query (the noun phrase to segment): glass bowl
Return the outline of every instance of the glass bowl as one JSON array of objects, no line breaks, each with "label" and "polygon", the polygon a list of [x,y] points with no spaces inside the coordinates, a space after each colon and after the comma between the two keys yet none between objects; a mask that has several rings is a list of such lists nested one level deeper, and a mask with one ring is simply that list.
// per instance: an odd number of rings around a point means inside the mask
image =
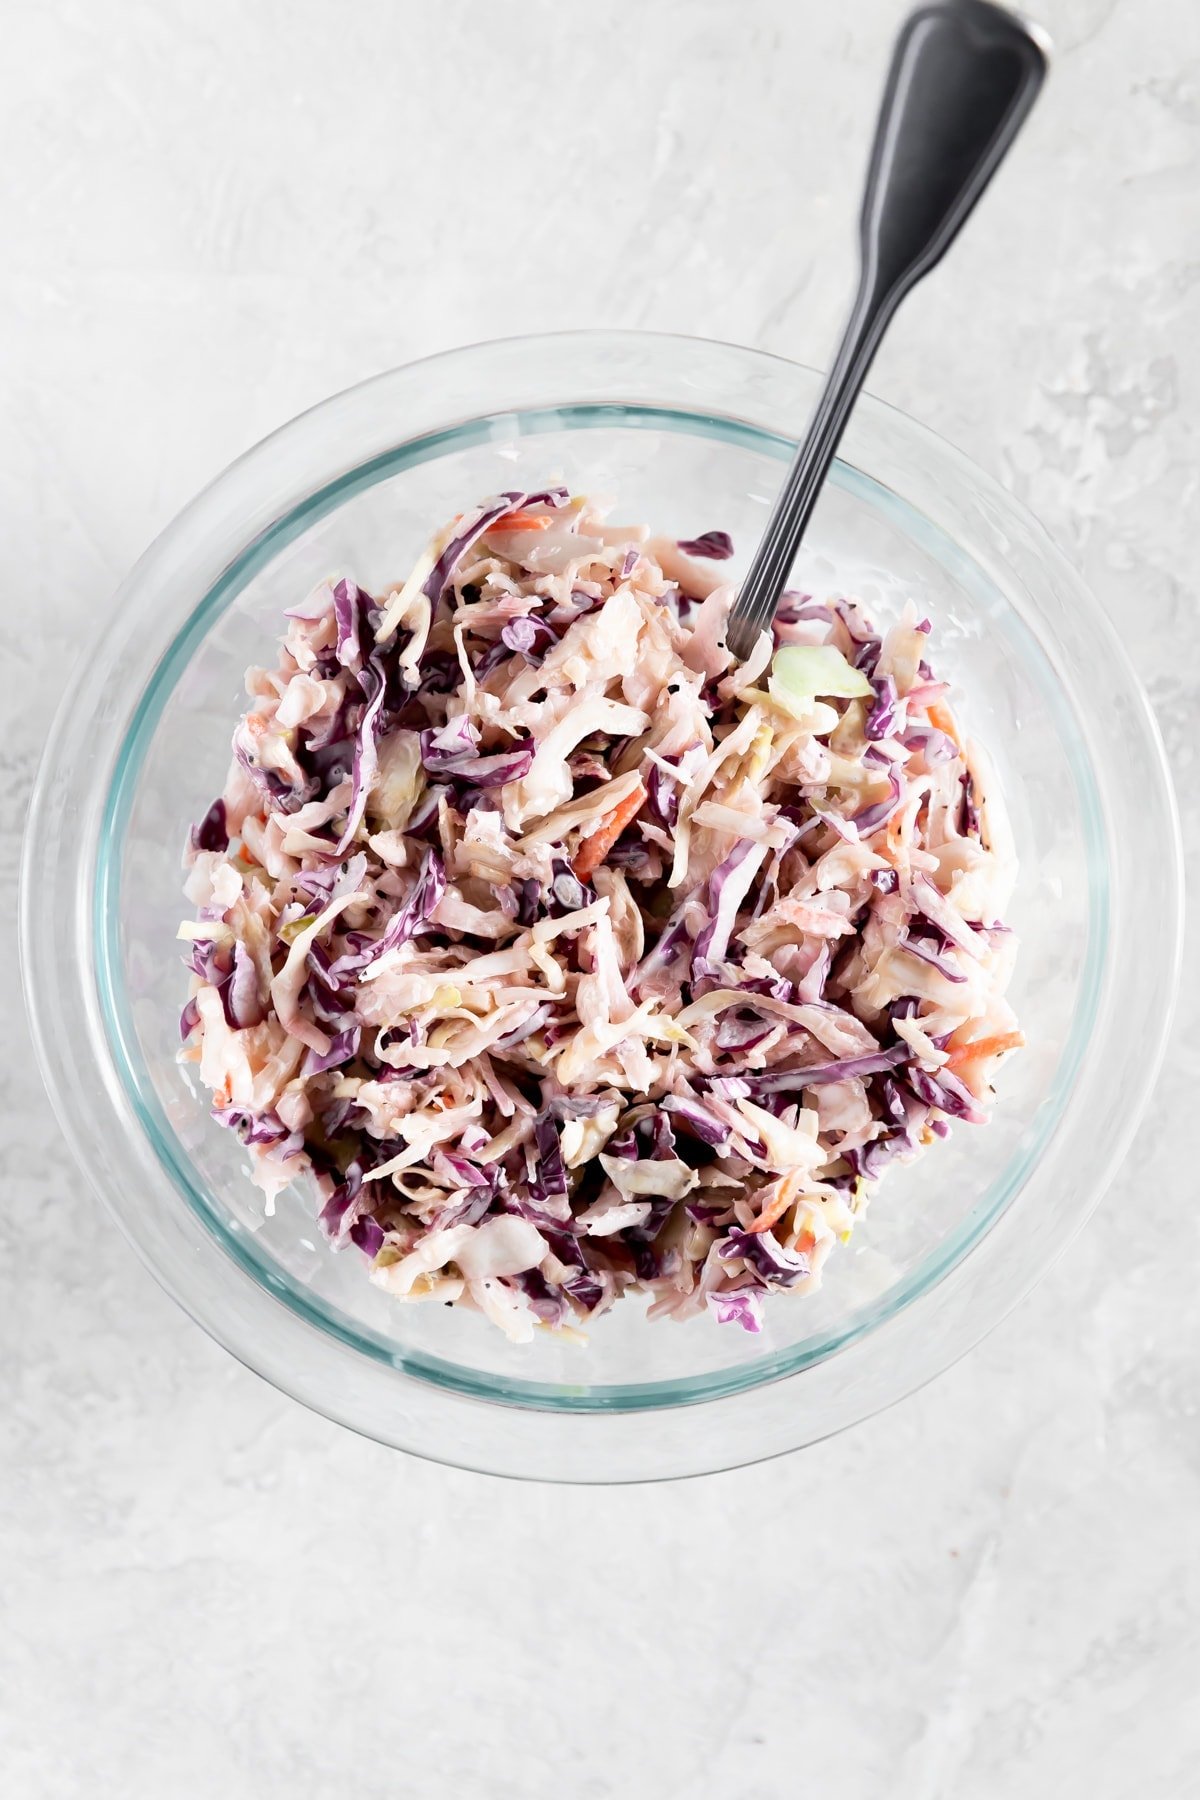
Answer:
[{"label": "glass bowl", "polygon": [[859,404],[801,560],[797,580],[819,594],[852,590],[884,621],[910,593],[933,618],[935,663],[958,687],[963,718],[997,758],[1023,863],[1011,919],[1023,943],[1013,994],[1029,1047],[1004,1070],[992,1125],[959,1128],[914,1166],[888,1174],[853,1242],[832,1258],[818,1295],[770,1301],[761,1338],[710,1320],[649,1324],[632,1300],[598,1322],[587,1349],[549,1337],[515,1347],[476,1315],[396,1303],[369,1284],[358,1252],[332,1253],[318,1235],[307,1195],[289,1193],[266,1221],[234,1136],[217,1128],[176,1055],[185,977],[175,933],[182,913],[180,852],[188,827],[222,785],[246,664],[271,658],[282,611],[335,569],[376,590],[406,574],[430,528],[482,495],[557,481],[613,498],[620,516],[684,537],[723,527],[748,556],[820,384],[815,372],[748,349],[655,335],[590,333],[483,344],[398,369],[335,397],[285,426],[230,467],[176,519],[129,576],[72,679],[48,744],[27,837],[22,929],[30,1009],[46,1083],[82,1167],[158,1279],[204,1327],[244,1362],[308,1405],[386,1443],[448,1462],[511,1475],[593,1481],[661,1478],[739,1465],[817,1440],[913,1390],[976,1342],[1028,1288],[1096,1204],[1129,1141],[1156,1073],[1175,989],[1181,906],[1177,821],[1157,730],[1119,643],[1090,594],[1034,521],[981,471],[909,419],[870,399]]}]

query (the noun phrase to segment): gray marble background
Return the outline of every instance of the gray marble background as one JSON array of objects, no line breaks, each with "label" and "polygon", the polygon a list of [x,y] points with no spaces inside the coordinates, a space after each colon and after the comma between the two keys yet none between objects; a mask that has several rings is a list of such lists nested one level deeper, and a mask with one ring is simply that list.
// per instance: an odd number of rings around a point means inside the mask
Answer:
[{"label": "gray marble background", "polygon": [[[1029,1301],[965,1363],[889,1415],[779,1465],[672,1487],[605,1492],[513,1486],[407,1461],[311,1416],[232,1363],[157,1291],[68,1163],[32,1062],[8,946],[1,1024],[0,1792],[8,1800],[379,1800],[838,1795],[840,1800],[1148,1800],[1196,1794],[1200,1775],[1200,1217],[1195,1170],[1200,1043],[1196,949],[1156,1103],[1103,1208]],[[27,795],[64,663],[132,559],[201,483],[264,432],[333,389],[413,356],[484,336],[587,324],[669,328],[825,359],[848,291],[855,194],[897,7],[891,0],[635,0],[322,4],[320,0],[17,0],[0,60],[0,531],[6,569],[2,810],[6,932]],[[1192,0],[1045,0],[1059,61],[1026,137],[959,248],[900,317],[872,383],[994,470],[1047,522],[1116,618],[1157,709],[1177,773],[1193,879],[1200,839],[1196,741],[1200,631],[1194,571],[1200,371],[1200,27]]]}]

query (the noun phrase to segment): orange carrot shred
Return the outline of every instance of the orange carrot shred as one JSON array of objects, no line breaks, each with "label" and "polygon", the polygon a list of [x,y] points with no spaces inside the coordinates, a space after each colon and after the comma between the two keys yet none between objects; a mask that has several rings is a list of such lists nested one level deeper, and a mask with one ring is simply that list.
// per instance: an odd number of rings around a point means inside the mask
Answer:
[{"label": "orange carrot shred", "polygon": [[587,879],[605,860],[625,828],[632,820],[646,801],[647,791],[640,781],[638,786],[603,819],[597,828],[584,839],[572,865],[575,875],[581,880]]},{"label": "orange carrot shred", "polygon": [[794,1201],[800,1185],[800,1171],[792,1170],[780,1179],[775,1197],[755,1221],[747,1230],[752,1234],[763,1233],[780,1219]]},{"label": "orange carrot shred", "polygon": [[521,531],[541,531],[547,529],[552,522],[548,515],[519,510],[515,510],[504,515],[489,528],[490,533]]},{"label": "orange carrot shred", "polygon": [[954,717],[949,708],[939,701],[933,701],[927,707],[927,714],[932,724],[952,740],[958,748],[962,748],[961,740]]},{"label": "orange carrot shred", "polygon": [[952,1037],[950,1052],[945,1066],[953,1070],[960,1070],[966,1066],[1023,1046],[1025,1041],[1023,1035],[1018,1030],[989,1036],[956,1044]]}]

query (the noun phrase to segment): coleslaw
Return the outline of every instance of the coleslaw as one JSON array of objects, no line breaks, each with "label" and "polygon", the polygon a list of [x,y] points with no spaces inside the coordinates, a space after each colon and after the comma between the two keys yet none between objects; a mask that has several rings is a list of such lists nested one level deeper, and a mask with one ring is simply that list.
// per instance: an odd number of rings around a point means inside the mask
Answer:
[{"label": "coleslaw", "polygon": [[379,600],[340,577],[291,610],[273,667],[250,669],[227,782],[186,846],[190,991],[181,1018],[182,1056],[213,1095],[213,1117],[246,1145],[267,1209],[302,1174],[315,1180],[325,1235],[366,1255],[371,1279],[397,1299],[474,1307],[519,1342],[541,1329],[576,1331],[626,1295],[647,1294],[651,1317],[698,1315],[758,1332],[767,1295],[812,1290],[835,1243],[848,1238],[881,1174],[962,1122],[983,1123],[997,1064],[1023,1041],[1004,994],[1017,946],[1003,919],[1017,870],[1011,834],[985,752],[964,738],[928,658],[930,627],[913,603],[881,634],[852,599],[786,594],[773,630],[739,666],[726,647],[728,535],[714,530],[682,543],[609,522],[600,504],[553,489],[497,495],[437,532],[406,581]]}]

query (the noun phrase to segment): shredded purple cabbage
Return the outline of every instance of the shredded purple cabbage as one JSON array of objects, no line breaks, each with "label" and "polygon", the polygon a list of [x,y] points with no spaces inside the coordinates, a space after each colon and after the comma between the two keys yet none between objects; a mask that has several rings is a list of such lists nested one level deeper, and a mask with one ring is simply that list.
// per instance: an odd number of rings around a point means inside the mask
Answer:
[{"label": "shredded purple cabbage", "polygon": [[732,539],[728,533],[722,530],[710,530],[693,539],[679,540],[678,547],[684,553],[693,557],[714,560],[726,560],[734,556],[734,547]]},{"label": "shredded purple cabbage", "polygon": [[541,505],[556,509],[565,505],[570,497],[565,488],[555,488],[533,493],[507,492],[499,496],[497,500],[479,508],[466,524],[448,541],[423,585],[423,592],[433,605],[438,602],[453,571],[459,561],[488,530],[507,514]]},{"label": "shredded purple cabbage", "polygon": [[190,842],[193,850],[223,853],[229,846],[225,804],[223,798],[216,798],[201,821],[192,828]]},{"label": "shredded purple cabbage", "polygon": [[526,616],[509,621],[501,630],[501,646],[510,651],[519,653],[528,663],[537,664],[558,640],[548,624],[541,620]]},{"label": "shredded purple cabbage", "polygon": [[707,1304],[719,1324],[736,1324],[746,1331],[756,1334],[762,1331],[762,1308],[760,1295],[750,1288],[728,1292],[710,1292],[707,1297]]},{"label": "shredded purple cabbage", "polygon": [[756,1233],[733,1229],[718,1249],[718,1257],[724,1261],[739,1259],[767,1286],[773,1288],[789,1288],[812,1273],[809,1255],[785,1249],[769,1230]]}]

